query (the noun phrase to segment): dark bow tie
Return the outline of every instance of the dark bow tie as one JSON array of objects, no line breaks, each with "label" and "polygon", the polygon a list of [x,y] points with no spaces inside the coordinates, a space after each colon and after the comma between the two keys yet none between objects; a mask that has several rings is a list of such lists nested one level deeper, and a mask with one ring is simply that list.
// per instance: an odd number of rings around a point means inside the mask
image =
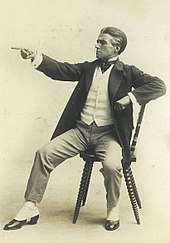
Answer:
[{"label": "dark bow tie", "polygon": [[99,65],[101,69],[102,73],[103,73],[113,64],[115,64],[116,60],[114,61],[100,61]]}]

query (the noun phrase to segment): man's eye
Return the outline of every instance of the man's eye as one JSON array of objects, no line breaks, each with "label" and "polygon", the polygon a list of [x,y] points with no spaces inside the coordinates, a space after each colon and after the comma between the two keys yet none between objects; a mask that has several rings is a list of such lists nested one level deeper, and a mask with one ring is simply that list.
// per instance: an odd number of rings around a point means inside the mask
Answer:
[{"label": "man's eye", "polygon": [[107,42],[103,40],[99,40],[101,41],[97,41],[98,44],[105,45],[107,44]]}]

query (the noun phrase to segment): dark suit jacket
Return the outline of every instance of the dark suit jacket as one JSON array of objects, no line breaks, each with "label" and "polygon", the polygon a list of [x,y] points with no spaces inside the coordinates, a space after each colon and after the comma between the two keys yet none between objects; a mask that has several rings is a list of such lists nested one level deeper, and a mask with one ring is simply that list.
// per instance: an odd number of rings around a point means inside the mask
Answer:
[{"label": "dark suit jacket", "polygon": [[[165,94],[166,90],[165,85],[159,78],[150,76],[150,75],[144,73],[140,70],[134,66],[129,66],[118,60],[117,60],[115,64],[110,73],[109,80],[108,88],[111,110],[115,120],[118,127],[118,131],[121,141],[120,141],[123,151],[124,163],[130,163],[131,159],[130,148],[130,141],[132,133],[133,125],[133,111],[131,102],[122,112],[115,112],[113,108],[116,101],[123,97],[127,95],[128,92],[132,92],[135,97],[140,105],[142,105]],[[76,121],[80,118],[80,114],[85,103],[87,95],[89,91],[92,81],[95,68],[98,63],[98,59],[92,62],[87,62],[75,64],[63,63],[59,62],[48,57],[43,54],[43,61],[37,69],[42,72],[46,75],[55,80],[70,81],[79,81],[73,92],[58,123],[58,124],[52,136],[52,139],[68,130],[76,126]]]}]

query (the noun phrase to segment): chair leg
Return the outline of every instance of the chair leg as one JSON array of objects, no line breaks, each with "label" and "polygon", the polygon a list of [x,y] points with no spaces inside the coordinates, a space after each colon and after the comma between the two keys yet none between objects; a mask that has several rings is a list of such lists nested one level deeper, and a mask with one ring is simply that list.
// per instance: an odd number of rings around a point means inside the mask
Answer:
[{"label": "chair leg", "polygon": [[142,208],[141,203],[141,202],[138,191],[136,185],[135,180],[131,169],[129,166],[129,172],[131,179],[132,184],[135,197],[135,198],[140,209]]},{"label": "chair leg", "polygon": [[84,205],[84,203],[85,203],[87,195],[90,179],[92,169],[93,165],[93,162],[86,162],[84,166],[84,167],[81,179],[79,190],[76,203],[75,209],[73,217],[73,223],[75,224],[79,215],[80,208],[82,205],[82,201]]},{"label": "chair leg", "polygon": [[140,219],[137,206],[135,195],[133,185],[131,179],[131,174],[129,168],[123,168],[123,171],[126,184],[129,196],[133,210],[137,224],[140,224]]},{"label": "chair leg", "polygon": [[88,162],[87,162],[89,166],[88,169],[88,175],[87,176],[85,188],[83,200],[82,202],[82,206],[85,206],[86,201],[89,187],[91,175],[93,167],[94,162],[90,162],[92,161]]}]

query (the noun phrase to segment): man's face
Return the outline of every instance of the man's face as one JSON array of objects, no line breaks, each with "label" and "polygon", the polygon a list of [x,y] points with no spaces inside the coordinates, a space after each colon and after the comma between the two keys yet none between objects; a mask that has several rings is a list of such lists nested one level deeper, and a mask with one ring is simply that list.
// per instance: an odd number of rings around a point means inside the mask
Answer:
[{"label": "man's face", "polygon": [[112,57],[114,57],[118,55],[118,46],[116,43],[114,46],[113,42],[114,44],[114,39],[111,35],[104,33],[106,34],[100,34],[97,40],[97,42],[95,46],[96,50],[96,56],[98,59],[107,60]]}]

